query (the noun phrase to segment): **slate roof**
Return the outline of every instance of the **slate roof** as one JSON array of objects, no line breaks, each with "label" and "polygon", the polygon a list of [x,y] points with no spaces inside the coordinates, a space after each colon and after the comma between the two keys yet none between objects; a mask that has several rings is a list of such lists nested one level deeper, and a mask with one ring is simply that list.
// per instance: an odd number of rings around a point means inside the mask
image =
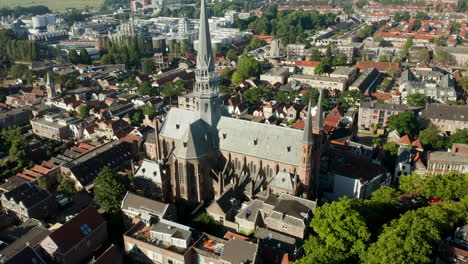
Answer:
[{"label": "slate roof", "polygon": [[421,113],[421,118],[434,119],[451,120],[468,122],[468,107],[463,105],[459,106],[459,105],[434,104],[427,104],[425,109]]},{"label": "slate roof", "polygon": [[93,264],[108,264],[123,263],[122,257],[122,253],[120,251],[115,245],[111,245],[104,253],[99,256]]},{"label": "slate roof", "polygon": [[113,141],[102,145],[62,165],[62,167],[68,168],[74,174],[81,185],[85,186],[92,182],[104,166],[108,166],[113,167],[119,165],[121,161],[129,159],[131,155],[127,143],[120,141]]},{"label": "slate roof", "polygon": [[220,149],[232,152],[241,153],[246,155],[253,156],[268,160],[272,160],[288,164],[299,165],[300,146],[303,133],[301,130],[264,124],[226,117],[222,117],[219,122],[217,127],[219,131]]},{"label": "slate roof", "polygon": [[[23,226],[25,225],[19,225],[13,232],[22,235],[15,240],[6,247],[4,249],[0,250],[0,254],[2,257],[7,259],[15,255],[20,252],[29,245],[35,247],[46,237],[51,233],[49,230],[39,225],[31,227]],[[27,231],[23,233],[21,229],[26,229]],[[14,236],[16,234],[10,234],[10,236]],[[22,263],[21,261],[16,263]],[[2,263],[1,259],[0,263]]]},{"label": "slate roof", "polygon": [[[276,126],[239,119],[222,116],[217,125],[219,142],[219,149],[243,154],[293,165],[299,165],[299,160],[300,146],[303,133],[299,130],[285,127]],[[215,138],[207,124],[202,121],[198,121],[199,117],[197,112],[190,111],[176,108],[172,108],[169,112],[163,125],[160,132],[160,136],[182,141],[175,149],[174,154],[179,157],[195,158],[204,155],[212,149],[210,138]],[[185,148],[183,142],[188,142]],[[191,132],[186,131],[191,127]],[[208,139],[206,135],[211,135]],[[214,144],[215,148],[218,144]]]},{"label": "slate roof", "polygon": [[31,183],[27,182],[10,191],[3,193],[3,197],[8,200],[12,199],[16,204],[22,203],[26,208],[30,208],[34,206],[38,203],[51,196],[51,195],[47,190],[43,189],[36,185]]},{"label": "slate roof", "polygon": [[130,192],[127,192],[122,202],[121,208],[129,210],[130,209],[134,209],[148,212],[161,217],[165,214],[167,209],[169,206],[168,204],[153,200],[140,196]]},{"label": "slate roof", "polygon": [[5,262],[1,262],[1,263],[10,264],[20,264],[18,263],[25,264],[46,264],[46,263],[36,251],[32,248],[28,246],[27,246],[11,258]]},{"label": "slate roof", "polygon": [[221,254],[221,259],[233,264],[255,263],[257,256],[258,248],[258,244],[247,241],[240,239],[234,238],[229,240],[225,243],[224,248]]},{"label": "slate roof", "polygon": [[160,132],[160,135],[164,137],[180,140],[185,133],[190,124],[198,119],[199,117],[197,112],[176,108],[171,108],[167,115]]},{"label": "slate roof", "polygon": [[[49,235],[50,239],[57,245],[59,252],[66,253],[76,245],[82,240],[93,233],[93,231],[103,224],[105,224],[104,218],[99,214],[95,208],[90,206],[83,210],[76,216],[56,230]],[[79,229],[86,223],[92,231],[92,232],[86,235]]]},{"label": "slate roof", "polygon": [[207,154],[212,150],[216,148],[216,134],[213,130],[204,120],[198,119],[198,120],[190,124],[186,130],[185,134],[181,138],[179,143],[176,147],[174,151],[174,155],[181,158],[188,159],[194,159],[203,156]]},{"label": "slate roof", "polygon": [[274,187],[284,189],[290,191],[294,191],[294,176],[287,172],[280,171],[278,174],[274,176],[268,185],[272,187]]},{"label": "slate roof", "polygon": [[146,179],[150,179],[153,182],[158,184],[162,184],[161,171],[161,170],[160,166],[158,162],[147,159],[145,159],[137,170],[135,174],[135,177],[142,177]]}]

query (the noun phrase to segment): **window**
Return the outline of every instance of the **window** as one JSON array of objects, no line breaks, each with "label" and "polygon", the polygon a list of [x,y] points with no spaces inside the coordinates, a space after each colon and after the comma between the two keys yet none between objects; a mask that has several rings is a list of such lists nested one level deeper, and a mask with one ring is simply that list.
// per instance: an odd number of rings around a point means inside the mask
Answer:
[{"label": "window", "polygon": [[185,183],[184,167],[183,164],[179,164],[179,181],[180,185],[184,185]]},{"label": "window", "polygon": [[86,236],[92,232],[91,228],[86,224],[85,224],[81,226],[80,229],[82,233]]}]

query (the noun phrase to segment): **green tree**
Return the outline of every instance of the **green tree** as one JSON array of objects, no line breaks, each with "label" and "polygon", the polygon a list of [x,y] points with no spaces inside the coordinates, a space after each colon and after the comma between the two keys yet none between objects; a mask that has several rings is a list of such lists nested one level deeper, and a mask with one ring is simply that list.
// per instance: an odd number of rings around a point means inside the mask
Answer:
[{"label": "green tree", "polygon": [[447,65],[452,63],[453,61],[453,56],[449,53],[439,48],[438,47],[435,51],[435,59],[440,63],[444,65]]},{"label": "green tree", "polygon": [[137,109],[130,118],[130,124],[133,126],[137,127],[141,126],[142,123],[144,119],[144,115],[142,110],[141,109]]},{"label": "green tree", "polygon": [[337,101],[343,109],[349,109],[350,107],[354,107],[358,106],[360,102],[364,99],[364,96],[361,91],[357,90],[349,90],[342,93],[337,100]]},{"label": "green tree", "polygon": [[368,251],[365,255],[363,263],[368,264],[377,264],[422,263],[428,263],[432,261],[431,255],[433,248],[440,240],[440,233],[438,229],[437,223],[427,218],[419,211],[410,211],[406,213],[399,219],[392,221],[390,225],[386,226],[376,242],[370,246]]},{"label": "green tree", "polygon": [[165,84],[162,91],[162,94],[164,97],[168,97],[170,101],[171,106],[172,104],[172,98],[176,96],[180,95],[184,92],[185,88],[181,83],[176,81],[177,82],[170,82]]},{"label": "green tree", "polygon": [[231,80],[234,72],[232,68],[227,67],[223,69],[221,75],[223,85],[224,84],[229,85],[231,84]]},{"label": "green tree", "polygon": [[347,63],[347,56],[343,54],[337,54],[333,59],[333,65],[335,66],[346,65]]},{"label": "green tree", "polygon": [[384,155],[385,153],[384,160],[384,165],[391,171],[393,171],[395,167],[395,162],[398,154],[399,146],[397,143],[393,142],[388,142],[383,145]]},{"label": "green tree", "polygon": [[89,54],[86,49],[85,50],[84,48],[80,50],[80,56],[79,54],[80,60],[79,58],[80,63],[85,64],[91,64],[92,62],[91,56]]},{"label": "green tree", "polygon": [[226,55],[230,60],[237,61],[238,59],[238,53],[235,49],[231,48],[232,49],[229,49]]},{"label": "green tree", "polygon": [[153,73],[156,69],[156,66],[154,60],[150,58],[142,60],[142,70],[144,74],[149,74]]},{"label": "green tree", "polygon": [[105,65],[112,64],[113,64],[113,59],[111,55],[109,54],[105,54],[101,57],[100,62]]},{"label": "green tree", "polygon": [[14,64],[11,68],[9,74],[11,77],[16,78],[22,78],[25,74],[28,68],[27,66],[20,64]]},{"label": "green tree", "polygon": [[465,76],[463,77],[457,82],[459,86],[464,87],[468,87],[468,76]]},{"label": "green tree", "polygon": [[13,140],[10,147],[9,151],[9,155],[13,157],[18,163],[18,167],[24,167],[32,165],[32,162],[30,158],[30,151],[29,140],[25,137],[22,135]]},{"label": "green tree", "polygon": [[388,128],[389,131],[397,130],[400,135],[406,135],[413,136],[417,134],[419,132],[418,121],[416,117],[413,113],[409,112],[405,112],[400,114],[389,117]]},{"label": "green tree", "polygon": [[371,201],[382,204],[389,205],[396,205],[398,202],[396,198],[402,193],[393,188],[386,186],[382,186],[377,190],[372,193],[371,197]]},{"label": "green tree", "polygon": [[414,51],[412,55],[419,61],[422,62],[428,62],[430,58],[429,50],[426,48],[422,48]]},{"label": "green tree", "polygon": [[249,44],[249,45],[246,46],[246,51],[254,50],[262,47],[266,45],[267,43],[257,38],[252,38]]},{"label": "green tree", "polygon": [[404,57],[408,55],[409,51],[411,48],[413,44],[413,39],[412,37],[408,37],[406,42],[404,46],[403,47],[403,52],[402,57]]},{"label": "green tree", "polygon": [[58,174],[58,181],[57,192],[58,192],[65,195],[70,196],[76,193],[77,190],[76,189],[75,183],[69,176],[69,175]]},{"label": "green tree", "polygon": [[345,198],[337,202],[327,203],[320,207],[315,209],[314,216],[310,224],[310,226],[316,234],[309,237],[306,241],[303,247],[305,252],[305,256],[297,261],[297,263],[344,263],[349,259],[356,258],[365,252],[367,243],[369,242],[371,235],[366,224],[365,220],[354,207],[354,201],[347,198]]},{"label": "green tree", "polygon": [[389,61],[387,56],[385,55],[381,55],[380,57],[379,55],[378,62],[388,62]]},{"label": "green tree", "polygon": [[451,34],[458,34],[461,28],[461,24],[459,22],[455,21],[452,24],[452,26],[450,30]]},{"label": "green tree", "polygon": [[149,82],[143,82],[138,88],[137,90],[139,95],[155,95],[155,92],[153,88]]},{"label": "green tree", "polygon": [[81,58],[80,57],[76,51],[77,50],[70,50],[68,53],[68,58],[72,63],[76,64],[80,63]]},{"label": "green tree", "polygon": [[431,124],[425,129],[420,131],[419,133],[419,137],[421,144],[423,144],[424,148],[428,150],[439,149],[444,148],[446,145],[446,140],[439,129],[435,126]]},{"label": "green tree", "polygon": [[316,48],[312,48],[311,51],[311,60],[314,61],[320,61],[322,56],[318,49]]},{"label": "green tree", "polygon": [[155,114],[156,114],[156,108],[151,104],[146,104],[142,107],[143,111],[143,114],[146,115],[151,116]]},{"label": "green tree", "polygon": [[317,75],[322,75],[327,73],[331,73],[333,70],[332,65],[332,61],[331,57],[327,56],[325,57],[323,57],[320,62],[314,70],[314,74]]},{"label": "green tree", "polygon": [[234,84],[238,84],[246,79],[254,76],[257,77],[261,74],[261,66],[259,62],[255,60],[255,58],[244,54],[239,58],[237,66],[237,71],[233,74],[232,81]]},{"label": "green tree", "polygon": [[40,187],[44,189],[50,190],[50,184],[49,184],[46,176],[41,176],[37,178],[37,182]]},{"label": "green tree", "polygon": [[403,192],[412,194],[423,195],[427,190],[427,182],[421,177],[417,174],[413,173],[414,174],[406,175],[402,175],[399,180],[399,187]]},{"label": "green tree", "polygon": [[106,166],[101,171],[98,175],[95,180],[94,199],[97,204],[102,208],[108,211],[115,211],[120,209],[121,202],[127,192],[130,188],[128,178],[120,176],[117,172]]},{"label": "green tree", "polygon": [[424,12],[417,12],[417,13],[414,18],[418,20],[427,20],[431,18]]},{"label": "green tree", "polygon": [[316,106],[318,102],[319,97],[319,93],[320,93],[318,89],[311,89],[308,91],[303,96],[301,104],[307,105],[309,103],[309,99],[311,102],[311,106]]},{"label": "green tree", "polygon": [[297,97],[298,97],[299,93],[299,92],[293,89],[284,89],[279,91],[274,99],[280,103],[289,104],[295,103],[294,102]]},{"label": "green tree", "polygon": [[247,102],[251,104],[258,104],[262,102],[262,101],[266,101],[270,99],[272,95],[271,90],[268,88],[264,86],[260,86],[252,88],[251,88],[244,92],[243,97],[246,101]]},{"label": "green tree", "polygon": [[416,94],[411,94],[407,96],[407,104],[411,106],[418,107],[420,107],[426,105],[428,102],[429,104],[430,97],[427,96],[423,94],[415,93]]},{"label": "green tree", "polygon": [[465,128],[465,129],[458,130],[448,138],[447,147],[450,147],[454,144],[452,143],[457,143],[468,144],[468,129]]},{"label": "green tree", "polygon": [[84,104],[78,107],[78,115],[83,118],[87,117],[88,115],[89,117],[89,111],[90,111],[88,106]]},{"label": "green tree", "polygon": [[358,35],[359,38],[364,39],[371,36],[373,32],[373,30],[371,26],[370,25],[366,25],[364,26],[359,30]]}]

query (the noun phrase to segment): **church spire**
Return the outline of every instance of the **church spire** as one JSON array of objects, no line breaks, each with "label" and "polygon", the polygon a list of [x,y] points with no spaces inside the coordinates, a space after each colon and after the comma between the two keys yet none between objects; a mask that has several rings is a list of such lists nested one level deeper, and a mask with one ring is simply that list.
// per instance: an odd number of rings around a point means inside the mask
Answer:
[{"label": "church spire", "polygon": [[312,145],[314,143],[312,131],[312,119],[311,104],[311,100],[309,96],[309,100],[307,114],[307,118],[305,122],[303,138],[303,144]]},{"label": "church spire", "polygon": [[216,76],[209,28],[208,19],[206,15],[206,0],[201,0],[200,22],[199,31],[199,44],[197,58],[197,68],[195,76],[196,80],[194,87],[194,91],[196,102],[196,107],[201,119],[215,127],[221,115],[220,105],[218,101],[219,87],[219,78]]},{"label": "church spire", "polygon": [[319,98],[317,104],[317,109],[316,116],[313,128],[316,130],[320,131],[324,130],[323,123],[323,112],[322,107],[323,93],[323,89],[320,89]]},{"label": "church spire", "polygon": [[197,69],[207,69],[210,71],[214,71],[214,60],[212,52],[211,40],[209,28],[208,18],[206,15],[206,5],[205,0],[201,0],[200,14],[199,37],[199,45],[197,59]]}]

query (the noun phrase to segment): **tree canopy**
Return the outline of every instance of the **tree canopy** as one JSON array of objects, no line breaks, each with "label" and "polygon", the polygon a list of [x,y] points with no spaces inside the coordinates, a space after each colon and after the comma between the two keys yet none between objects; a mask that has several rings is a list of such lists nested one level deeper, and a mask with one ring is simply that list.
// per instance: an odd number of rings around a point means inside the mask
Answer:
[{"label": "tree canopy", "polygon": [[435,126],[434,125],[430,125],[425,129],[420,131],[419,134],[419,139],[424,148],[429,150],[445,148],[446,144],[446,140],[439,129]]},{"label": "tree canopy", "polygon": [[271,99],[272,95],[271,89],[268,88],[264,86],[257,86],[259,87],[255,87],[248,89],[245,93],[244,91],[243,97],[245,101],[251,104],[258,104],[262,102],[262,101],[266,101]]},{"label": "tree canopy", "polygon": [[254,76],[257,77],[261,74],[261,66],[259,62],[254,59],[256,58],[243,54],[239,59],[238,61],[237,68],[236,72],[234,73],[232,77],[232,81],[234,84],[238,84],[245,80],[246,79]]},{"label": "tree canopy", "polygon": [[342,93],[337,100],[337,101],[343,109],[349,109],[350,107],[354,107],[358,106],[360,102],[364,99],[364,96],[362,92],[358,90],[349,90]]},{"label": "tree canopy", "polygon": [[126,193],[130,188],[129,179],[121,175],[117,174],[117,172],[106,166],[101,171],[98,175],[95,180],[94,199],[97,204],[102,208],[109,211],[114,211],[120,209],[121,202],[124,197]]},{"label": "tree canopy", "polygon": [[345,198],[337,202],[327,203],[320,207],[315,209],[314,216],[310,225],[316,235],[311,235],[306,241],[303,247],[305,252],[305,256],[296,262],[300,264],[304,263],[342,263],[349,259],[358,258],[358,256],[364,253],[366,249],[366,245],[370,239],[371,235],[369,231],[364,218],[354,207],[354,201],[350,199]]},{"label": "tree canopy", "polygon": [[468,174],[456,173],[450,172],[452,173],[438,174],[425,177],[414,173],[410,175],[402,175],[400,181],[400,189],[407,193],[417,194],[429,198],[441,198],[445,200],[451,200],[460,199],[468,195],[468,189],[465,187],[468,186]]},{"label": "tree canopy", "polygon": [[408,105],[416,107],[420,107],[425,105],[426,104],[430,101],[430,97],[427,96],[423,94],[417,93],[413,93],[415,94],[409,94],[406,98]]},{"label": "tree canopy", "polygon": [[400,114],[389,117],[388,126],[388,130],[390,131],[397,130],[400,135],[404,135],[415,136],[419,131],[418,121],[416,117],[413,113],[409,112],[405,112]]}]

